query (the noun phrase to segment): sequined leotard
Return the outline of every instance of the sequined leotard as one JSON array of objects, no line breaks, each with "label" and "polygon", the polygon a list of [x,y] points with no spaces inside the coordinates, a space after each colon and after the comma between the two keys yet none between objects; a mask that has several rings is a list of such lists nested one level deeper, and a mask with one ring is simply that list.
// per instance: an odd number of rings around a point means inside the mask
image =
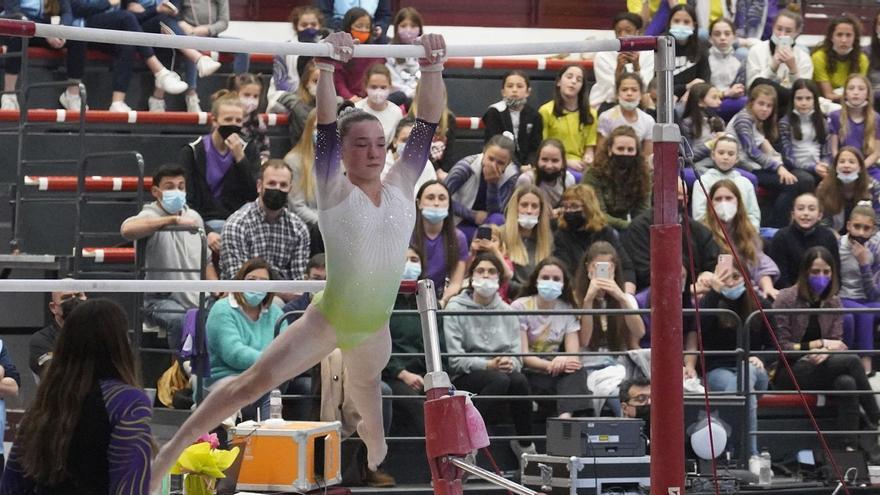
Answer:
[{"label": "sequined leotard", "polygon": [[315,306],[335,329],[339,347],[346,349],[355,347],[387,323],[398,291],[406,253],[415,222],[414,187],[424,168],[436,125],[418,120],[413,128],[402,157],[389,171],[383,182],[380,205],[376,206],[362,190],[354,185],[343,175],[340,160],[340,141],[335,123],[318,126],[315,167],[317,180],[318,223],[323,236],[326,250],[326,287],[312,300]]}]

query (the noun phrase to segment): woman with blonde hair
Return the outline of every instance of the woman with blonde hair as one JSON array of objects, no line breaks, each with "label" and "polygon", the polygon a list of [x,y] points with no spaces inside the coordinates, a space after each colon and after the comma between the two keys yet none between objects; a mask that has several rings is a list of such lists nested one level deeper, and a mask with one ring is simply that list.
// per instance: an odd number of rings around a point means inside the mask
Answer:
[{"label": "woman with blonde hair", "polygon": [[502,239],[507,251],[507,255],[514,266],[514,274],[510,282],[510,295],[515,298],[520,290],[527,282],[536,265],[552,254],[553,239],[550,224],[551,209],[540,189],[533,184],[517,187],[505,208],[505,222],[502,227]]},{"label": "woman with blonde hair", "polygon": [[308,225],[311,242],[310,250],[313,255],[324,251],[322,238],[318,225],[318,209],[316,193],[316,180],[313,172],[315,157],[315,148],[314,135],[316,128],[316,112],[313,108],[309,113],[303,128],[303,138],[285,155],[284,162],[288,164],[292,171],[292,186],[288,196],[288,208]]}]

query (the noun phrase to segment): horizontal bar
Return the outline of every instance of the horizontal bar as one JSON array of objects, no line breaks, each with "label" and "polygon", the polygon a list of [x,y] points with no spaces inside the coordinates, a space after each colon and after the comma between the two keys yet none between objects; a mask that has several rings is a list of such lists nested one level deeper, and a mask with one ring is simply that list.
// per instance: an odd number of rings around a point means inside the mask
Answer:
[{"label": "horizontal bar", "polygon": [[145,292],[184,292],[188,291],[205,292],[242,292],[247,290],[271,292],[317,292],[325,287],[325,281],[290,281],[284,280],[262,281],[227,280],[153,280],[72,279],[56,280],[34,279],[8,279],[0,281],[0,292],[85,292],[89,293],[104,292],[128,292],[132,293]]}]

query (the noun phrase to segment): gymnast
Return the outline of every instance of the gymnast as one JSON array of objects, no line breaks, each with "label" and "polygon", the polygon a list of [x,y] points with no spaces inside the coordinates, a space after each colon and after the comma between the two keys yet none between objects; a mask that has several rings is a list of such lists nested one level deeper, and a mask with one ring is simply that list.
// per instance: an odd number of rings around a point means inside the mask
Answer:
[{"label": "gymnast", "polygon": [[[398,290],[415,219],[414,187],[422,172],[445,99],[442,71],[446,52],[444,37],[428,33],[417,40],[425,49],[425,58],[420,60],[422,74],[418,105],[419,115],[403,153],[382,182],[386,145],[382,124],[374,117],[360,110],[342,112],[337,120],[333,67],[326,58],[315,60],[320,71],[317,93],[317,135],[315,169],[317,182],[318,222],[326,244],[327,273],[325,290],[317,294],[303,316],[277,337],[253,366],[239,376],[215,383],[209,395],[158,454],[152,466],[151,487],[155,490],[185,447],[245,405],[250,404],[278,384],[301,374],[340,346],[350,382],[347,387],[362,419],[356,428],[368,451],[368,467],[375,471],[387,453],[381,415],[380,375],[390,356],[389,318]],[[349,33],[333,33],[324,40],[333,46],[333,58],[344,63],[352,57],[354,43]]]}]

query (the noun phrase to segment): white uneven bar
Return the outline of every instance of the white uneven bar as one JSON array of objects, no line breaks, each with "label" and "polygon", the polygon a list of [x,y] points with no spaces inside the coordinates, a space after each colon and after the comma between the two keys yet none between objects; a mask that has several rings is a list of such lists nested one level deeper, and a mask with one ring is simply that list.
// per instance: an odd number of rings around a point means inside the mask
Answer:
[{"label": "white uneven bar", "polygon": [[[102,43],[136,45],[176,49],[189,48],[204,51],[215,51],[231,53],[269,53],[281,55],[301,55],[321,57],[330,57],[331,45],[317,43],[251,41],[232,39],[143,33],[36,23],[35,35],[41,37],[53,37],[72,40]],[[620,41],[615,39],[560,42],[451,45],[447,47],[447,56],[452,57],[483,57],[529,55],[551,55],[561,53],[578,53],[620,50]],[[421,57],[425,50],[419,45],[355,45],[354,57],[396,58]]]},{"label": "white uneven bar", "polygon": [[172,280],[116,280],[60,279],[56,280],[38,279],[0,279],[0,292],[81,292],[94,293],[101,292],[142,293],[189,292],[241,292],[247,290],[271,292],[316,292],[324,289],[325,281],[286,281],[282,280],[266,281],[220,280],[194,280],[190,281]]}]

